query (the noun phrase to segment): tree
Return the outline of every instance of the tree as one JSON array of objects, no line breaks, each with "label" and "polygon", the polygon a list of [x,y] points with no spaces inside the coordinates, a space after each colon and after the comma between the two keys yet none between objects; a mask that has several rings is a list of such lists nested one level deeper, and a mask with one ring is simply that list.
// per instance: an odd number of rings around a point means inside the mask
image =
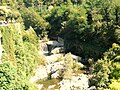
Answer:
[{"label": "tree", "polygon": [[23,0],[24,3],[26,7],[30,7],[34,6],[34,0]]},{"label": "tree", "polygon": [[[93,69],[93,74],[92,83],[97,86],[98,89],[103,88],[101,89],[110,88],[108,87],[110,83],[111,85],[110,84],[111,89],[113,86],[112,86],[114,82],[111,81],[114,80],[119,80],[120,78],[120,74],[119,76],[120,70],[120,64],[119,59],[120,61],[120,55],[119,57],[120,53],[120,45],[114,43],[113,45],[112,43],[112,48],[111,48],[103,54],[103,58],[102,59],[97,61],[94,66]],[[117,83],[116,84],[117,86]]]},{"label": "tree", "polygon": [[[30,26],[32,26],[36,33],[38,35],[46,34],[46,30],[48,27],[48,22],[47,22],[36,12],[32,9],[23,8],[20,10],[23,20],[24,20],[24,24],[27,30]],[[45,35],[43,35],[43,36],[44,36]]]}]

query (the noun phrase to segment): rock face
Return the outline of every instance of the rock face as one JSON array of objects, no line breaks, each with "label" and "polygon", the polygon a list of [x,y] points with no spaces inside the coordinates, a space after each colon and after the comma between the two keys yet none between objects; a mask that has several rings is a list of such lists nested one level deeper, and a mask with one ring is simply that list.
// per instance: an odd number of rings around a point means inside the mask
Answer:
[{"label": "rock face", "polygon": [[60,90],[76,90],[74,89],[81,90],[88,90],[89,85],[89,81],[87,77],[85,76],[87,75],[81,74],[77,76],[72,76],[71,80],[67,79],[63,79],[60,83]]}]

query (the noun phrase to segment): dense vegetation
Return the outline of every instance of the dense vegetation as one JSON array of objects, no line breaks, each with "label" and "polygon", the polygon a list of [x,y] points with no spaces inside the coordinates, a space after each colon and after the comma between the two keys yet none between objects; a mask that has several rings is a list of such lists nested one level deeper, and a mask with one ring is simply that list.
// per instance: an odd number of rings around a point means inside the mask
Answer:
[{"label": "dense vegetation", "polygon": [[0,26],[0,30],[2,35],[2,42],[4,50],[2,60],[3,64],[0,64],[0,90],[35,90],[35,88],[30,85],[28,81],[30,77],[33,73],[35,67],[40,64],[44,64],[38,53],[38,39],[41,39],[47,36],[51,39],[55,39],[58,37],[64,38],[64,47],[66,53],[71,52],[74,54],[78,55],[85,59],[88,65],[88,60],[90,57],[93,61],[91,65],[93,70],[93,76],[95,76],[91,78],[91,85],[95,85],[98,89],[102,89],[119,90],[120,82],[120,0],[0,0],[0,20],[5,21],[10,25],[6,26]]},{"label": "dense vegetation", "polygon": [[[1,85],[0,89],[3,90],[16,90],[20,89],[21,90],[27,89],[33,90],[29,84],[28,82],[31,75],[33,75],[33,70],[35,69],[36,65],[40,64],[40,60],[37,47],[37,37],[33,30],[27,31],[22,31],[22,29],[19,33],[18,30],[19,26],[20,28],[20,24],[18,24],[12,25],[12,24],[8,26],[3,27],[5,26],[0,27],[1,29],[3,41],[3,47],[4,51],[2,59],[3,64],[0,64],[0,70],[1,80],[0,85]],[[14,86],[17,85],[19,86]]]}]

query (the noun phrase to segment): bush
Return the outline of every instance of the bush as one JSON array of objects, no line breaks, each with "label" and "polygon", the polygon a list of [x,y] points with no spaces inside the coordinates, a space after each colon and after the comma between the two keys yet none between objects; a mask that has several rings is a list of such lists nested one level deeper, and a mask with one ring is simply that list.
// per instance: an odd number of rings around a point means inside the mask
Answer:
[{"label": "bush", "polygon": [[[32,86],[29,82],[30,77],[34,74],[33,71],[36,67],[42,63],[43,63],[40,58],[40,56],[38,52],[37,43],[37,36],[36,36],[34,31],[31,31],[24,33],[25,34],[27,33],[27,35],[25,35],[27,39],[28,40],[24,39],[23,38],[23,32],[24,31],[20,30],[21,32],[18,31],[18,27],[20,27],[16,24],[14,25],[12,24],[8,26],[1,26],[2,34],[2,41],[4,52],[2,58],[3,66],[3,67],[6,67],[5,70],[6,71],[5,74],[8,76],[3,77],[4,80],[5,78],[5,82],[2,81],[4,85],[0,84],[2,85],[1,88],[2,90],[5,86],[5,89],[3,90],[35,90],[33,84]],[[10,66],[5,64],[5,66],[4,66],[4,62],[6,62],[7,61],[11,63]],[[4,72],[4,69],[0,68],[2,73],[3,72]],[[11,75],[7,75],[9,74],[11,74]],[[8,82],[9,82],[10,83],[5,83]],[[8,77],[8,81],[7,80]],[[9,79],[10,77],[10,81]],[[33,37],[30,37],[31,36]],[[11,88],[13,89],[10,89]]]},{"label": "bush", "polygon": [[9,62],[5,62],[1,64],[0,65],[0,90],[36,90],[32,85],[31,86],[29,82],[26,82],[26,81],[25,77],[24,79],[20,78],[18,74],[17,73],[17,69],[15,68],[18,68],[14,66]]},{"label": "bush", "polygon": [[120,70],[120,64],[119,62],[120,58],[119,60],[120,49],[120,45],[114,43],[113,45],[112,43],[112,48],[111,48],[107,51],[104,53],[103,58],[103,59],[97,61],[94,66],[93,69],[94,67],[93,73],[92,84],[96,85],[98,89],[99,88],[105,88],[103,89],[108,88],[110,87],[108,87],[110,83],[110,85],[111,89],[112,87],[114,88],[112,85],[116,83],[110,80],[114,79],[116,80],[120,79],[120,74],[119,76]]},{"label": "bush", "polygon": [[114,79],[110,82],[112,82],[109,86],[111,90],[119,90],[120,88],[120,79],[116,80]]},{"label": "bush", "polygon": [[0,90],[13,90],[15,85],[16,75],[16,71],[15,67],[13,67],[9,62],[5,62],[7,63],[0,64]]},{"label": "bush", "polygon": [[47,32],[46,30],[48,27],[49,23],[44,20],[39,14],[32,9],[31,8],[27,9],[28,8],[23,8],[20,10],[23,20],[24,20],[24,24],[27,30],[30,26],[32,26],[38,36],[40,35],[44,37],[44,33],[46,36]]},{"label": "bush", "polygon": [[120,29],[116,29],[115,34],[116,42],[119,43],[120,43]]}]

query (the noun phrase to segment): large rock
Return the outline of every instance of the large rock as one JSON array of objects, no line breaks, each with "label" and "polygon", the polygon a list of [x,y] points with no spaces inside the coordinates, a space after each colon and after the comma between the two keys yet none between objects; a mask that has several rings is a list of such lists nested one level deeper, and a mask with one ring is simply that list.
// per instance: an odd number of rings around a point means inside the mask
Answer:
[{"label": "large rock", "polygon": [[83,59],[81,57],[71,54],[71,57],[74,59],[79,61],[79,62]]},{"label": "large rock", "polygon": [[64,52],[64,51],[63,47],[58,47],[54,48],[52,51],[51,49],[51,54],[58,54]]},{"label": "large rock", "polygon": [[88,90],[89,84],[88,85],[89,81],[88,78],[85,76],[87,75],[81,74],[77,76],[72,76],[71,80],[69,79],[63,79],[60,83],[60,90],[76,90],[74,89],[83,90]]},{"label": "large rock", "polygon": [[51,75],[51,78],[59,78],[59,71],[57,71]]},{"label": "large rock", "polygon": [[46,44],[54,46],[55,47],[59,47],[64,45],[56,41],[49,41],[47,42],[46,43]]},{"label": "large rock", "polygon": [[46,67],[42,66],[41,66],[37,68],[35,72],[35,74],[32,78],[31,76],[30,82],[33,83],[37,81],[38,80],[42,80],[47,78],[48,76],[47,70]]},{"label": "large rock", "polygon": [[47,64],[52,64],[56,62],[57,61],[59,60],[57,59],[62,59],[63,55],[61,54],[53,54],[55,55],[46,56],[46,60]]},{"label": "large rock", "polygon": [[64,62],[62,61],[58,62],[53,63],[55,64],[50,64],[46,66],[47,72],[50,73],[55,73],[55,72],[64,68]]},{"label": "large rock", "polygon": [[[59,72],[57,72],[64,68],[64,62],[62,61],[59,62],[55,62],[55,63],[44,66],[41,66],[36,69],[35,74],[32,78],[31,76],[30,82],[33,83],[38,81],[36,80],[44,80],[48,78],[50,74],[51,76],[51,77],[55,78],[59,77]],[[53,75],[52,76],[52,74],[53,74]]]}]

